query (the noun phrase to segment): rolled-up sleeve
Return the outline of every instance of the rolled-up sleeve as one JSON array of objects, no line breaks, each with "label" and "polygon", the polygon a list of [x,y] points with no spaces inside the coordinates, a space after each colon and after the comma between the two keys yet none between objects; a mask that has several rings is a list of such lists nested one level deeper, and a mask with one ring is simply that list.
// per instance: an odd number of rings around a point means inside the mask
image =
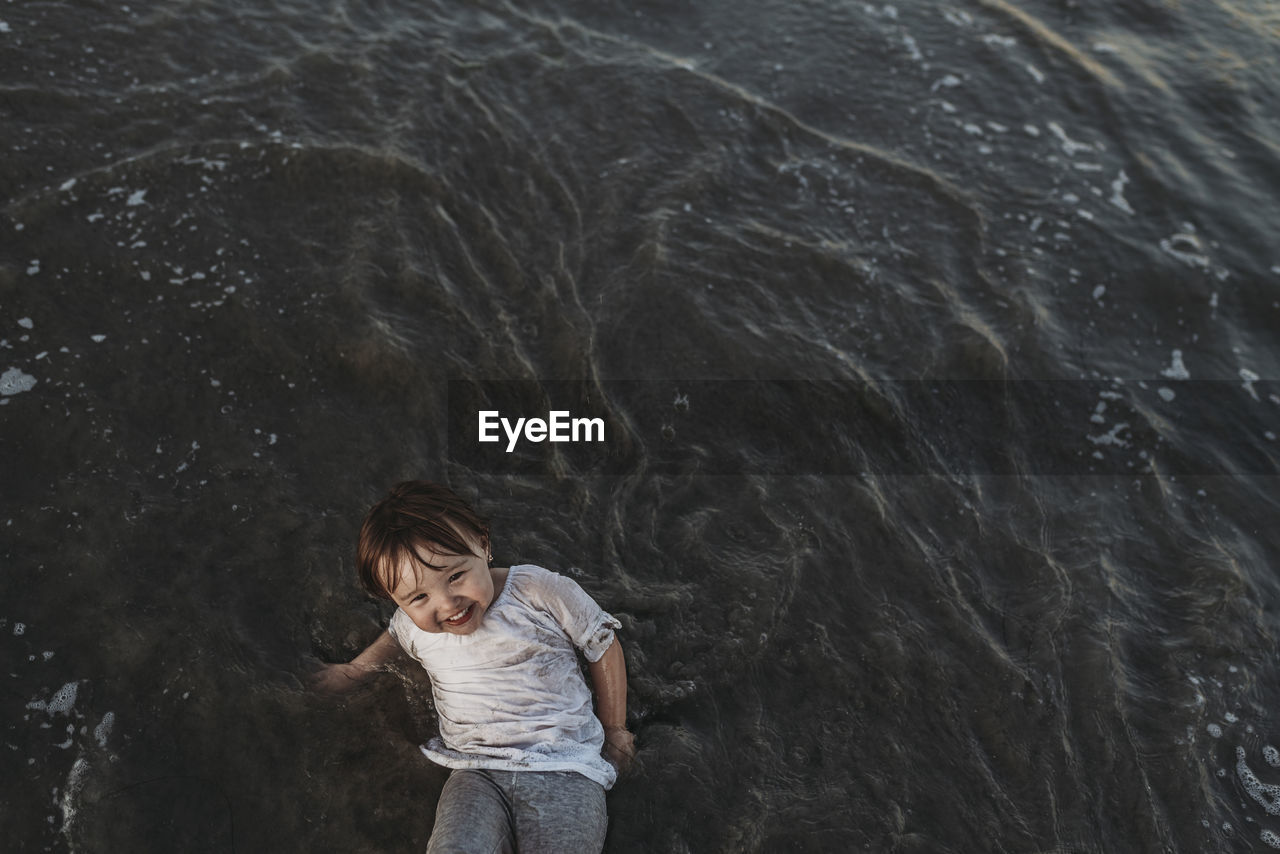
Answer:
[{"label": "rolled-up sleeve", "polygon": [[614,630],[621,628],[620,622],[610,614],[606,612],[572,579],[544,569],[537,577],[532,593],[536,596],[536,604],[554,617],[575,647],[591,662],[598,661],[614,641]]}]

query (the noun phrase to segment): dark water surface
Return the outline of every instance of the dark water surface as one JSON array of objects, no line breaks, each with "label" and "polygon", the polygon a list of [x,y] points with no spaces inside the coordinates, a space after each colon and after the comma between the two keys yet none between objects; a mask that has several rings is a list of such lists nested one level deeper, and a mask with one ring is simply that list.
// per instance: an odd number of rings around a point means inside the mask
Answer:
[{"label": "dark water surface", "polygon": [[[539,563],[572,575],[623,621],[639,767],[611,792],[608,852],[1237,852],[1280,848],[1277,519],[1280,508],[1280,13],[1270,0],[901,3],[795,2],[12,2],[0,5],[0,556],[0,840],[11,851],[422,851],[444,774],[415,749],[435,729],[426,676],[410,667],[341,702],[313,695],[303,681],[314,661],[347,659],[377,635],[389,612],[356,591],[351,554],[360,514],[395,480],[420,475],[451,482],[493,517],[497,561]],[[506,457],[463,449],[457,425],[503,381],[534,389],[565,380],[607,418],[609,459],[542,444]],[[1034,393],[989,420],[967,381]]]}]

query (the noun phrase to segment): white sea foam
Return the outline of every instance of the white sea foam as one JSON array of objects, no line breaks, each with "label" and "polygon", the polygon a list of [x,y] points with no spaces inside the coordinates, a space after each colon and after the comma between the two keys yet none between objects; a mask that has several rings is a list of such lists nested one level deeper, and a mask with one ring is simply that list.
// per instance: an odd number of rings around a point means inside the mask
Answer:
[{"label": "white sea foam", "polygon": [[924,57],[915,40],[910,34],[903,34],[903,42],[911,58],[916,61],[926,65]]},{"label": "white sea foam", "polygon": [[19,326],[28,330],[32,329],[34,325],[33,320],[29,317],[22,317],[17,322]]},{"label": "white sea foam", "polygon": [[1088,440],[1096,445],[1112,445],[1120,447],[1128,447],[1128,442],[1119,437],[1119,433],[1129,427],[1128,422],[1122,422],[1115,425],[1105,434],[1099,436],[1087,435]]},{"label": "white sea foam", "polygon": [[76,801],[85,782],[89,768],[88,762],[82,757],[78,757],[73,764],[63,788],[63,793],[60,806],[63,818],[61,830],[63,834],[69,834],[76,816]]},{"label": "white sea foam", "polygon": [[1069,156],[1073,156],[1080,151],[1093,151],[1094,147],[1090,144],[1081,142],[1071,139],[1059,123],[1055,122],[1050,122],[1046,124],[1050,130],[1058,139],[1064,152]]},{"label": "white sea foam", "polygon": [[108,711],[104,715],[101,721],[94,731],[94,736],[100,747],[105,747],[115,723],[115,716],[114,712]]},{"label": "white sea foam", "polygon": [[1171,354],[1171,365],[1161,371],[1161,375],[1168,378],[1178,380],[1186,380],[1190,379],[1190,375],[1183,362],[1182,353],[1181,349],[1174,349]]},{"label": "white sea foam", "polygon": [[1280,767],[1280,752],[1272,745],[1265,745],[1262,750],[1263,756],[1266,762],[1272,767]]},{"label": "white sea foam", "polygon": [[75,703],[78,690],[78,682],[73,681],[65,684],[60,688],[47,700],[34,700],[28,703],[26,708],[41,711],[45,711],[51,716],[58,714],[69,714]]},{"label": "white sea foam", "polygon": [[1236,772],[1239,779],[1246,792],[1271,815],[1280,815],[1280,786],[1262,783],[1245,762],[1245,750],[1241,747],[1236,747],[1236,753],[1237,759]]},{"label": "white sea foam", "polygon": [[1243,381],[1242,386],[1251,396],[1256,401],[1260,402],[1260,398],[1256,390],[1252,384],[1261,378],[1258,374],[1247,368],[1239,368],[1239,376]]},{"label": "white sea foam", "polygon": [[0,395],[9,396],[31,390],[37,382],[36,378],[14,367],[9,367],[0,378]]},{"label": "white sea foam", "polygon": [[1122,169],[1118,176],[1111,184],[1112,195],[1109,200],[1111,204],[1131,215],[1135,214],[1134,210],[1124,197],[1123,192],[1125,187],[1129,180],[1125,173]]},{"label": "white sea foam", "polygon": [[1195,268],[1206,269],[1209,265],[1209,259],[1203,252],[1203,248],[1197,236],[1192,233],[1182,232],[1160,240],[1159,245],[1162,251],[1189,266]]}]

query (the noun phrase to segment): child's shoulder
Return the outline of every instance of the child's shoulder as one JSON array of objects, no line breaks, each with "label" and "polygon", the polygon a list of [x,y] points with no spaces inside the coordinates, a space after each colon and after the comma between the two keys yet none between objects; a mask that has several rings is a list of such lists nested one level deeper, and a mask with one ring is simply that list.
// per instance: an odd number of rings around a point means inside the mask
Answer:
[{"label": "child's shoulder", "polygon": [[573,584],[572,580],[556,572],[535,564],[520,564],[510,567],[504,589],[512,598],[541,608],[552,602],[563,599],[567,592],[565,588],[566,584]]},{"label": "child's shoulder", "polygon": [[507,571],[507,583],[519,586],[526,586],[544,583],[556,573],[538,565],[530,564],[518,564],[510,567]]},{"label": "child's shoulder", "polygon": [[495,577],[496,598],[506,594],[516,599],[523,599],[545,586],[546,577],[552,574],[549,571],[539,566],[531,564],[515,564],[505,570],[506,574],[502,584],[498,583],[499,579]]}]

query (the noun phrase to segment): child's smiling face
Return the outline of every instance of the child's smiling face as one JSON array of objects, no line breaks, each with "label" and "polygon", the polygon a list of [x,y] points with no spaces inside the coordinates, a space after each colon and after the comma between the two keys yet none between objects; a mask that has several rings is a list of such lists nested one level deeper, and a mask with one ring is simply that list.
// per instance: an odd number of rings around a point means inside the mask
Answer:
[{"label": "child's smiling face", "polygon": [[468,555],[443,554],[429,544],[416,548],[420,563],[407,555],[397,572],[397,586],[391,591],[392,598],[419,629],[432,633],[470,634],[478,628],[487,609],[494,599],[494,577],[485,554],[485,544],[472,542],[466,538],[473,551]]}]

